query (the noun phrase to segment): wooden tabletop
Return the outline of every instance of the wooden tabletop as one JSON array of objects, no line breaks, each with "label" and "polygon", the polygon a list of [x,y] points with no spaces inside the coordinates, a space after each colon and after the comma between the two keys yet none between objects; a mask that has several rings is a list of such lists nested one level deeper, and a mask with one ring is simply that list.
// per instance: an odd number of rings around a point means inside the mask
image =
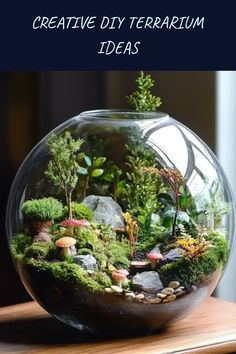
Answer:
[{"label": "wooden tabletop", "polygon": [[214,298],[210,298],[194,312],[186,318],[170,326],[167,330],[154,334],[146,336],[131,338],[120,338],[116,339],[96,337],[92,335],[85,335],[74,329],[67,326],[53,318],[48,314],[36,303],[32,302],[0,308],[0,353],[8,354],[20,353],[65,354],[126,354],[194,353],[205,353],[212,354],[229,353],[236,352],[236,304],[223,301]]}]

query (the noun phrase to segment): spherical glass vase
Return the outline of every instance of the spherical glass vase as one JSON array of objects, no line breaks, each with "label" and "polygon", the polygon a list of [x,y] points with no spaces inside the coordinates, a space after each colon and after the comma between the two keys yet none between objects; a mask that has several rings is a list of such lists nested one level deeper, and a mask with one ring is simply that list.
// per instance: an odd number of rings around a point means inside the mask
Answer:
[{"label": "spherical glass vase", "polygon": [[91,331],[116,334],[147,333],[166,326],[171,322],[181,319],[193,310],[213,292],[228,261],[234,237],[234,203],[228,182],[215,156],[202,140],[182,124],[163,113],[108,110],[84,112],[59,126],[37,144],[22,164],[15,178],[9,197],[6,220],[8,240],[14,262],[24,285],[32,297],[47,311],[60,320],[74,327]]}]

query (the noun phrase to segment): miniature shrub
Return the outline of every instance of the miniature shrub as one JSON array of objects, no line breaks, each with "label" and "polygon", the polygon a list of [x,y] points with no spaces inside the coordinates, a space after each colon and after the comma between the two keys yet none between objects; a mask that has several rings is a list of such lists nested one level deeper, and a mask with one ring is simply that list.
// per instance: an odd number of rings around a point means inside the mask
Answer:
[{"label": "miniature shrub", "polygon": [[13,240],[11,246],[11,251],[12,253],[16,258],[19,257],[23,256],[24,252],[25,252],[26,248],[30,246],[32,242],[31,237],[28,235],[22,234],[18,234]]},{"label": "miniature shrub", "polygon": [[34,243],[26,249],[25,253],[25,257],[28,258],[32,258],[41,260],[46,259],[49,252],[50,244],[48,243],[41,243],[37,242],[39,243]]},{"label": "miniature shrub", "polygon": [[49,198],[34,199],[25,201],[22,206],[22,212],[25,217],[29,219],[48,220],[54,220],[59,219],[62,217],[63,207],[62,203],[56,199],[51,197],[47,197]]},{"label": "miniature shrub", "polygon": [[156,244],[160,243],[164,243],[165,241],[169,239],[167,235],[164,234],[165,228],[161,226],[155,226],[155,228],[151,228],[149,234],[141,241],[143,242],[139,242],[137,248],[138,251],[147,252],[149,251],[156,246]]},{"label": "miniature shrub", "polygon": [[86,227],[81,227],[83,228],[75,228],[74,231],[74,237],[75,237],[77,241],[76,245],[75,245],[77,249],[83,248],[87,248],[93,250],[97,241],[97,235],[95,231],[90,228]]},{"label": "miniature shrub", "polygon": [[98,236],[105,242],[110,242],[115,240],[116,238],[116,234],[109,225],[101,224],[97,226],[100,231],[100,235]]},{"label": "miniature shrub", "polygon": [[[87,206],[85,204],[81,203],[72,202],[71,205],[72,210],[72,214],[75,219],[85,219],[91,222],[94,218],[94,214],[92,210]],[[63,210],[63,217],[66,218],[68,217],[68,206],[65,206]]]}]

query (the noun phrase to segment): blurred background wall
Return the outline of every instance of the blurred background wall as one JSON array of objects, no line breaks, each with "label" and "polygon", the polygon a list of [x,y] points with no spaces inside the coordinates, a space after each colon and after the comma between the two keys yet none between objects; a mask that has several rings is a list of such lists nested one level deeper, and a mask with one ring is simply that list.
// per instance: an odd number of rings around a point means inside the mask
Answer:
[{"label": "blurred background wall", "polygon": [[[37,142],[48,132],[67,119],[85,110],[104,108],[127,108],[125,96],[135,89],[134,82],[138,72],[114,72],[110,71],[102,72],[58,72],[0,72],[0,189],[1,193],[0,218],[0,306],[24,301],[29,299],[12,265],[7,246],[4,223],[7,198],[10,186],[18,167],[32,147]],[[218,80],[217,73],[211,72],[165,71],[161,72],[150,72],[156,81],[153,93],[161,96],[163,103],[160,110],[166,112],[186,125],[200,136],[212,149],[216,151],[216,129],[218,125],[216,99],[217,92],[216,87]]]}]

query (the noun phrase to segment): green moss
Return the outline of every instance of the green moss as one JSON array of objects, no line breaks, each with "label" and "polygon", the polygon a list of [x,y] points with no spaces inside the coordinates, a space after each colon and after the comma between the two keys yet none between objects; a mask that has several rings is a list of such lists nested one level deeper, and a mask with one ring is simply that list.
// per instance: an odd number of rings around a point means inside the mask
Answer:
[{"label": "green moss", "polygon": [[16,235],[12,242],[11,247],[11,251],[14,257],[19,258],[23,256],[25,252],[26,248],[30,246],[32,242],[31,237],[28,235],[23,234],[19,234],[17,235]]},{"label": "green moss", "polygon": [[59,219],[62,217],[63,207],[62,203],[57,200],[57,199],[50,197],[48,198],[34,199],[25,201],[22,206],[22,212],[25,217],[30,219],[45,220],[54,220]]},{"label": "green moss", "polygon": [[[74,218],[79,219],[85,219],[91,222],[94,218],[94,214],[92,210],[87,206],[85,204],[81,203],[72,202],[71,204],[72,210],[72,214]],[[68,208],[66,205],[63,210],[64,218],[67,218],[68,214]]]},{"label": "green moss", "polygon": [[129,245],[118,241],[114,241],[109,244],[106,249],[106,254],[108,258],[108,263],[114,265],[117,269],[121,269],[123,268],[128,269],[130,266],[129,254],[130,252]]},{"label": "green moss", "polygon": [[65,262],[50,262],[39,260],[34,259],[30,258],[25,262],[31,267],[32,267],[39,272],[48,272],[50,276],[54,277],[57,279],[67,282],[72,285],[73,284],[76,286],[82,286],[92,292],[101,291],[103,287],[95,280],[88,276],[87,272],[77,265]]},{"label": "green moss", "polygon": [[25,257],[28,258],[32,258],[42,260],[47,258],[49,252],[50,246],[50,245],[51,244],[43,242],[45,243],[34,243],[27,248],[25,252]]},{"label": "green moss", "polygon": [[214,250],[215,256],[216,256],[218,261],[222,263],[223,266],[225,266],[227,262],[229,255],[229,247],[228,242],[226,239],[225,234],[222,233],[218,231],[213,231],[208,235],[208,239],[214,246]]},{"label": "green moss", "polygon": [[81,255],[85,255],[89,254],[93,255],[93,251],[90,249],[86,248],[82,248],[77,250],[77,254]]},{"label": "green moss", "polygon": [[97,235],[95,231],[89,228],[85,227],[84,227],[80,229],[74,229],[74,237],[75,237],[77,241],[76,245],[75,245],[78,250],[81,248],[87,248],[93,250],[94,250],[96,244],[98,240],[98,239]]},{"label": "green moss", "polygon": [[92,279],[96,281],[98,283],[103,287],[110,287],[112,284],[111,278],[105,273],[103,272],[96,272],[92,275]]},{"label": "green moss", "polygon": [[227,242],[223,235],[218,232],[212,232],[208,238],[212,245],[213,246],[209,247],[203,255],[196,258],[190,259],[183,257],[173,262],[167,264],[161,267],[160,272],[160,276],[162,281],[165,286],[172,280],[177,280],[184,284],[195,284],[199,282],[208,276],[210,276],[215,270],[223,268],[227,262],[229,250]]}]

